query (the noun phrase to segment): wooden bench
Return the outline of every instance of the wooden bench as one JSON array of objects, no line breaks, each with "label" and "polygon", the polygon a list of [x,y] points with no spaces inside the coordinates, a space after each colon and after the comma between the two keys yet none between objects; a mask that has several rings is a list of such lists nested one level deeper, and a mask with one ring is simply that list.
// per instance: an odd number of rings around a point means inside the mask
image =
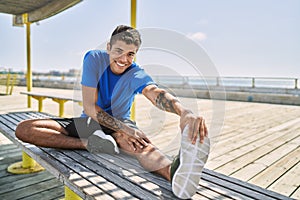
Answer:
[{"label": "wooden bench", "polygon": [[[66,199],[80,199],[78,196],[84,199],[177,199],[173,194],[171,190],[171,184],[164,179],[152,173],[146,172],[139,164],[136,160],[128,156],[121,154],[115,156],[104,154],[99,154],[95,155],[83,150],[65,150],[49,148],[42,148],[37,146],[22,142],[15,137],[15,130],[18,123],[23,120],[37,118],[48,118],[53,116],[39,112],[20,112],[16,113],[11,113],[0,115],[0,131],[12,141],[18,145],[23,151],[35,160],[51,173],[66,186],[65,191],[73,196],[66,195]],[[291,199],[285,196],[233,178],[215,172],[204,168],[197,194],[193,196],[193,199],[256,199],[262,200],[275,199]]]},{"label": "wooden bench", "polygon": [[20,92],[20,93],[31,97],[37,100],[38,102],[38,110],[39,112],[43,112],[43,100],[47,98],[49,98],[53,100],[55,102],[59,104],[59,112],[58,116],[61,117],[65,116],[64,115],[64,104],[69,101],[71,101],[79,103],[79,105],[82,105],[82,103],[81,99],[76,99],[60,95],[47,94],[43,93],[27,92]]}]

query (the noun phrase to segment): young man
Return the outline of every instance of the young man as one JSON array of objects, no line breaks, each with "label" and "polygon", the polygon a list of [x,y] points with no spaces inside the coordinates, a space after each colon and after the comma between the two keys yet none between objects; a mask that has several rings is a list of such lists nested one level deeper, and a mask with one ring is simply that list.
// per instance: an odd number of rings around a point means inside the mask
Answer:
[{"label": "young man", "polygon": [[[39,146],[56,148],[75,149],[86,149],[94,153],[119,153],[119,149],[128,154],[135,156],[143,167],[164,177],[172,183],[172,189],[175,195],[181,198],[189,198],[195,194],[200,178],[202,169],[207,159],[209,151],[209,141],[207,137],[208,132],[203,118],[194,114],[186,108],[173,96],[164,90],[157,87],[149,75],[134,62],[134,58],[141,44],[141,39],[138,31],[130,27],[121,25],[115,29],[107,46],[107,51],[93,50],[88,52],[84,57],[82,79],[83,112],[80,118],[60,119],[41,119],[27,120],[20,123],[16,130],[16,136],[22,140]],[[182,140],[179,154],[172,162],[156,148],[142,131],[138,129],[135,123],[130,120],[130,110],[134,97],[137,93],[141,93],[157,107],[180,116],[180,127],[182,131]]]}]

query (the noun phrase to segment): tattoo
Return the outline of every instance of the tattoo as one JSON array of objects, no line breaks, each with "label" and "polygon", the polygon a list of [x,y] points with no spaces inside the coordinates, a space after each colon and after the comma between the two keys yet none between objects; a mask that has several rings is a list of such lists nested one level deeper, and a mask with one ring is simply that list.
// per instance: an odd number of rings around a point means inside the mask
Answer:
[{"label": "tattoo", "polygon": [[166,96],[167,92],[163,91],[161,92],[160,92],[155,101],[157,107],[163,110],[177,114],[176,110],[175,109],[174,105],[177,101],[178,102],[180,101],[176,99],[171,99]]},{"label": "tattoo", "polygon": [[118,131],[124,128],[124,124],[120,121],[116,119],[104,111],[102,109],[101,111],[97,113],[97,117],[98,121],[101,125],[106,126],[106,127],[111,129],[115,131]]}]

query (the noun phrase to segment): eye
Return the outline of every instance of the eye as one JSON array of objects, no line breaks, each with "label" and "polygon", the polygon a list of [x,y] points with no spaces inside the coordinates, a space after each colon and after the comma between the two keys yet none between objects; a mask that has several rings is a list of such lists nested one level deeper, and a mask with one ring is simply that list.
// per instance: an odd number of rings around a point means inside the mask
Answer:
[{"label": "eye", "polygon": [[114,49],[113,52],[117,54],[122,54],[123,51],[120,49]]},{"label": "eye", "polygon": [[135,53],[131,52],[129,53],[128,54],[129,57],[134,57],[135,55]]}]

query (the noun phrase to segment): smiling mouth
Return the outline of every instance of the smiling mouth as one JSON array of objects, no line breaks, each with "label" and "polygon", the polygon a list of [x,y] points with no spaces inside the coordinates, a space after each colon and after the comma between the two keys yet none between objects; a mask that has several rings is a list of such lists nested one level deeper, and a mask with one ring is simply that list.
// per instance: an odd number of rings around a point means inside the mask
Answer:
[{"label": "smiling mouth", "polygon": [[125,64],[122,64],[116,61],[116,64],[121,67],[125,67]]}]

